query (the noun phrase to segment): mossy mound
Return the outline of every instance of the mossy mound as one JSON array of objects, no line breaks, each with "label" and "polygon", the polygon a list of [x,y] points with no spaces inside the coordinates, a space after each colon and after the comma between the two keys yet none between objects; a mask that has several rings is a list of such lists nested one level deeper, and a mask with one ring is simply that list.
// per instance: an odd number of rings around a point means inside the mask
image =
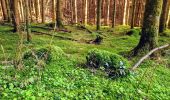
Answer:
[{"label": "mossy mound", "polygon": [[133,29],[129,30],[126,34],[126,35],[133,36],[139,36],[141,34],[141,30],[139,29]]},{"label": "mossy mound", "polygon": [[33,66],[37,64],[37,63],[41,61],[45,63],[46,64],[50,63],[52,60],[55,61],[56,61],[62,58],[65,54],[61,48],[56,46],[47,46],[47,47],[31,50],[30,50],[24,53],[23,58],[24,65],[29,66]]},{"label": "mossy mound", "polygon": [[108,73],[111,74],[113,77],[114,75],[118,76],[116,75],[122,76],[126,75],[127,69],[127,68],[129,65],[128,61],[123,57],[117,54],[112,53],[104,50],[93,49],[89,51],[86,57],[87,63],[87,64],[89,67],[98,68],[103,67],[107,70],[110,70],[108,71],[112,73]]}]

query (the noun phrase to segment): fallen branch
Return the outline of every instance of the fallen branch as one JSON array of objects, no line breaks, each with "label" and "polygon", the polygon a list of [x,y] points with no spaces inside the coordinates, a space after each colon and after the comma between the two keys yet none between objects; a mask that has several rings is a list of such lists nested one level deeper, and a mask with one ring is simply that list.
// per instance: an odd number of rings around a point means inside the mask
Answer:
[{"label": "fallen branch", "polygon": [[65,40],[77,41],[79,41],[72,38],[60,36],[47,33],[43,32],[34,31],[32,30],[33,33],[37,35],[42,35],[53,36],[57,38]]},{"label": "fallen branch", "polygon": [[167,45],[164,45],[160,47],[156,48],[152,50],[146,55],[139,60],[132,68],[132,70],[134,70],[146,59],[155,52],[162,49],[166,48],[170,46],[170,44],[165,44]]}]

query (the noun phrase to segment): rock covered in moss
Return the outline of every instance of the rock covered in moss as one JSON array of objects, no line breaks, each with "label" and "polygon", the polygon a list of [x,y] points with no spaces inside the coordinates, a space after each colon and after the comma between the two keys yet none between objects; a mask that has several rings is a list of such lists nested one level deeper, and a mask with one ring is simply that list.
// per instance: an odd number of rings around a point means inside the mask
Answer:
[{"label": "rock covered in moss", "polygon": [[110,72],[124,75],[126,74],[126,70],[129,65],[128,61],[123,57],[117,54],[109,52],[104,50],[93,49],[89,51],[86,57],[87,63],[87,64],[89,67],[98,68],[103,67],[108,70],[110,70]]}]

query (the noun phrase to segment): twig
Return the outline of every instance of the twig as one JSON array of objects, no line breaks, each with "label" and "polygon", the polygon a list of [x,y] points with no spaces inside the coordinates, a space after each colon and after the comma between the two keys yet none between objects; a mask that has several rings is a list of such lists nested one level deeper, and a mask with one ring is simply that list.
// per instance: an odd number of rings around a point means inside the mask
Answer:
[{"label": "twig", "polygon": [[160,47],[156,48],[152,50],[146,55],[139,60],[132,68],[132,70],[134,70],[146,59],[152,54],[157,51],[168,47],[170,46],[170,44],[165,44],[167,45],[164,45]]}]

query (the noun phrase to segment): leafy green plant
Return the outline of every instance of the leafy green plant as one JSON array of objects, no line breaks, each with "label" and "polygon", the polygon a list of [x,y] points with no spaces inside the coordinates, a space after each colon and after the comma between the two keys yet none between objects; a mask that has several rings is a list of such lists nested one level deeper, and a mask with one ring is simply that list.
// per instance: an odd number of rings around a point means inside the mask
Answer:
[{"label": "leafy green plant", "polygon": [[129,65],[127,60],[121,56],[117,54],[112,53],[107,51],[95,49],[93,49],[89,51],[86,57],[87,63],[87,64],[89,67],[98,68],[103,67],[110,72],[108,73],[113,76],[114,75],[126,75],[126,67],[130,66]]}]

